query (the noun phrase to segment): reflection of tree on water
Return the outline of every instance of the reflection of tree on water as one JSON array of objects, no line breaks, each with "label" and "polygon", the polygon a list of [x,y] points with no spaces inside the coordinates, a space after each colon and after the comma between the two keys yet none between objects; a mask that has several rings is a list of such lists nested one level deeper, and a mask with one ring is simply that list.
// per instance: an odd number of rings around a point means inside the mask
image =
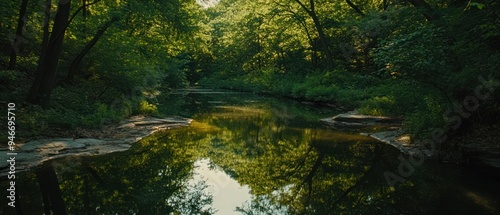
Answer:
[{"label": "reflection of tree on water", "polygon": [[411,213],[417,211],[423,211],[428,207],[415,204],[400,204],[405,201],[410,202],[420,201],[427,202],[431,201],[433,192],[417,194],[418,188],[411,186],[413,182],[403,183],[395,191],[389,188],[383,176],[383,172],[397,167],[392,155],[395,151],[389,147],[385,147],[369,138],[358,135],[326,129],[315,129],[300,127],[299,123],[284,123],[288,119],[282,119],[272,112],[271,106],[255,106],[237,107],[225,106],[219,111],[197,117],[200,122],[222,129],[212,131],[214,138],[206,140],[212,146],[207,148],[207,156],[218,166],[222,168],[241,184],[250,186],[254,195],[253,201],[242,207],[238,207],[237,211],[247,214],[369,214],[373,212],[383,214]]},{"label": "reflection of tree on water", "polygon": [[[30,173],[18,176],[24,180],[15,182],[21,186],[32,185],[38,180],[41,193],[34,190],[22,191],[19,195],[30,197],[21,199],[24,207],[29,204],[30,208],[25,208],[25,214],[39,214],[42,210],[47,214],[191,214],[214,214],[210,206],[213,198],[202,191],[207,187],[204,183],[192,184],[187,183],[192,176],[193,164],[197,155],[190,143],[169,143],[165,142],[174,139],[184,139],[186,134],[178,133],[163,133],[145,139],[135,145],[132,150],[104,156],[88,158],[77,158],[58,160],[54,161],[35,172],[36,178]],[[81,163],[78,165],[67,165],[72,163]]]},{"label": "reflection of tree on water", "polygon": [[[170,213],[191,214],[211,214],[211,209],[206,206],[211,204],[211,197],[200,191],[204,188],[203,184],[188,185],[187,181],[191,177],[195,153],[190,151],[189,146],[173,143],[166,144],[168,140],[174,138],[177,133],[155,135],[140,142],[129,152],[122,153],[111,157],[104,156],[85,163],[85,168],[80,169],[88,174],[70,172],[66,178],[71,178],[61,184],[64,190],[68,192],[68,205],[72,206],[73,211],[85,211],[93,213],[88,209],[93,209],[100,214],[116,213],[121,214],[137,213],[142,214],[166,214]],[[76,195],[71,195],[71,191],[77,191]]]},{"label": "reflection of tree on water", "polygon": [[52,214],[51,211],[52,211],[54,215],[62,215],[67,214],[65,205],[59,185],[56,174],[53,167],[49,164],[36,171],[35,172],[40,188],[42,196],[44,209],[45,214]]},{"label": "reflection of tree on water", "polygon": [[[210,111],[198,112],[193,123],[189,128],[177,129],[156,134],[137,143],[129,151],[93,158],[81,158],[77,161],[61,160],[52,162],[52,173],[47,175],[51,176],[52,183],[57,182],[55,174],[59,180],[59,186],[68,214],[197,214],[212,214],[211,197],[204,193],[205,184],[190,184],[195,161],[201,159],[211,160],[211,165],[220,168],[232,178],[242,185],[248,185],[253,195],[251,203],[238,207],[236,211],[246,214],[424,214],[440,212],[447,214],[450,207],[442,207],[441,203],[449,199],[448,193],[441,190],[450,189],[454,184],[437,177],[433,169],[425,167],[433,161],[426,161],[405,183],[399,183],[395,189],[391,189],[383,176],[383,172],[397,170],[399,163],[397,149],[374,142],[369,138],[358,135],[306,125],[286,104],[277,109],[268,103],[253,103],[249,105],[219,105]],[[30,215],[44,210],[37,180],[33,173],[19,176],[28,183],[19,181],[19,196],[30,196],[20,201]],[[44,205],[50,205],[58,201],[55,195],[52,201]],[[464,214],[459,208],[452,214]],[[476,197],[475,193],[465,190],[468,195]],[[472,203],[471,211],[478,211]],[[453,198],[450,204],[457,204]],[[201,103],[206,106],[210,102]]]}]

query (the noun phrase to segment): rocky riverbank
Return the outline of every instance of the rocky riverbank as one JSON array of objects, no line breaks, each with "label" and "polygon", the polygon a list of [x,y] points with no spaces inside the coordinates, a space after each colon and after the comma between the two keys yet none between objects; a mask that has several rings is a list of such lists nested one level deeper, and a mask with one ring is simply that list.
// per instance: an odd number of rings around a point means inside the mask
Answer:
[{"label": "rocky riverbank", "polygon": [[424,155],[418,147],[417,145],[412,144],[410,137],[404,130],[402,124],[403,118],[399,117],[376,116],[364,115],[360,114],[356,111],[350,111],[350,112],[339,114],[333,117],[321,119],[321,122],[327,126],[332,128],[339,129],[357,130],[362,135],[368,136],[395,147],[403,153],[414,156],[424,156],[428,157],[431,155]]},{"label": "rocky riverbank", "polygon": [[[490,126],[484,126],[475,128],[463,134],[457,135],[443,143],[439,150],[440,158],[443,162],[463,163],[492,168],[500,170],[500,125],[492,125]],[[355,111],[352,111],[321,120],[326,126],[337,129],[346,129],[359,131],[363,135],[371,137],[385,143],[389,144],[405,154],[415,156],[424,156],[429,157],[433,155],[422,153],[417,144],[412,143],[409,135],[405,133],[401,117],[390,117],[362,115]]]},{"label": "rocky riverbank", "polygon": [[[134,116],[116,125],[109,126],[103,129],[97,130],[83,130],[81,129],[77,131],[77,137],[54,138],[46,138],[28,141],[25,143],[18,143],[15,150],[13,152],[17,155],[8,155],[8,148],[0,148],[0,159],[5,161],[10,159],[10,157],[15,157],[15,166],[16,172],[22,172],[39,166],[45,162],[54,159],[69,156],[84,156],[108,154],[113,152],[124,151],[130,148],[132,144],[158,131],[180,127],[189,125],[192,120],[187,118],[175,117],[158,118],[142,116]],[[10,165],[7,161],[0,164],[0,177],[4,177],[8,174]]]}]

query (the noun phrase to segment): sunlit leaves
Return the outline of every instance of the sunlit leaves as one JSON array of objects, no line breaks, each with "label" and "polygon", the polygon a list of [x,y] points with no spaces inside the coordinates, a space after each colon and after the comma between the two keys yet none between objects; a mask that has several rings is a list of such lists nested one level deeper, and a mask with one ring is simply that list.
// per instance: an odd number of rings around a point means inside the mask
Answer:
[{"label": "sunlit leaves", "polygon": [[[76,75],[79,81],[89,81],[107,86],[106,91],[101,96],[107,103],[116,102],[116,93],[125,100],[131,99],[134,104],[139,102],[144,95],[153,95],[161,86],[165,90],[173,88],[183,87],[188,84],[186,75],[190,70],[186,69],[186,65],[195,59],[181,57],[188,52],[194,52],[194,47],[200,47],[193,44],[199,42],[190,39],[194,33],[198,31],[197,19],[201,17],[200,8],[194,1],[159,1],[151,0],[146,2],[131,0],[124,1],[101,1],[86,7],[87,13],[85,17],[77,15],[69,28],[69,39],[66,51],[68,56],[76,55],[101,27],[111,20],[115,20],[98,40],[96,45],[85,55]],[[69,58],[62,64],[65,66],[71,64],[73,59]]]}]

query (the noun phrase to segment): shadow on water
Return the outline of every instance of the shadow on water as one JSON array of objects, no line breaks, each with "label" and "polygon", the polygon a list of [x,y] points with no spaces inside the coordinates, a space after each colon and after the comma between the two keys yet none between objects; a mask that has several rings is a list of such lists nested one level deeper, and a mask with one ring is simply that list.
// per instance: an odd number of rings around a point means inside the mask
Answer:
[{"label": "shadow on water", "polygon": [[[195,120],[190,127],[161,132],[144,139],[137,143],[128,151],[93,157],[76,157],[56,160],[35,172],[19,174],[16,183],[20,206],[25,214],[42,214],[50,209],[55,214],[167,214],[381,214],[499,214],[500,187],[496,179],[481,175],[477,171],[437,164],[429,160],[416,169],[414,174],[394,188],[389,187],[383,173],[387,171],[397,171],[399,152],[391,147],[355,133],[338,131],[322,127],[318,122],[319,118],[334,115],[328,108],[301,105],[291,101],[259,97],[247,94],[198,94],[182,93],[159,98],[160,110],[163,114],[191,117]],[[16,210],[2,204],[3,214],[16,214]],[[7,190],[7,182],[0,182],[0,189]]]}]

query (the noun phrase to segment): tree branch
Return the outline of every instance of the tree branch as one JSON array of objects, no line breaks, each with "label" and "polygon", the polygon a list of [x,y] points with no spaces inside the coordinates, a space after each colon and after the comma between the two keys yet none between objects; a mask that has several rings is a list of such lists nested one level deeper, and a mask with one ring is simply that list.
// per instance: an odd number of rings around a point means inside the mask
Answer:
[{"label": "tree branch", "polygon": [[312,15],[313,12],[308,8],[299,0],[293,0],[296,2],[310,15]]},{"label": "tree branch", "polygon": [[361,11],[359,7],[354,4],[351,0],[346,0],[346,3],[352,8],[359,14],[362,16],[366,15]]},{"label": "tree branch", "polygon": [[99,0],[97,0],[93,2],[88,4],[84,4],[79,7],[72,15],[68,22],[67,27],[66,25],[66,29],[69,25],[81,10],[88,6],[95,4],[101,1]]},{"label": "tree branch", "polygon": [[[67,28],[68,28],[70,24],[76,16],[84,7],[92,5],[97,3],[101,0],[97,0],[93,2],[85,5],[80,6],[72,15],[64,27],[63,33]],[[59,39],[62,34],[61,33],[57,35],[56,40]],[[49,48],[51,45],[52,44],[49,44]]]}]

